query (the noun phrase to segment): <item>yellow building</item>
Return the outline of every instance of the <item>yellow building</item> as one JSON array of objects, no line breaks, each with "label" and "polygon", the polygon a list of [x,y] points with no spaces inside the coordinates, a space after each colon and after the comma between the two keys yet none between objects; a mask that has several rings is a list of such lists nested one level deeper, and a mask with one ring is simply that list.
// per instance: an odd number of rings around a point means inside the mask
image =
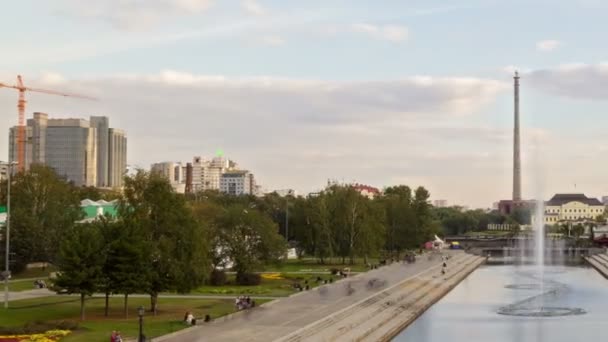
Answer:
[{"label": "yellow building", "polygon": [[592,220],[603,214],[605,210],[605,206],[596,198],[589,198],[582,194],[555,194],[552,199],[545,203],[544,218],[545,216],[545,223],[550,225],[555,224],[561,221],[573,221]]}]

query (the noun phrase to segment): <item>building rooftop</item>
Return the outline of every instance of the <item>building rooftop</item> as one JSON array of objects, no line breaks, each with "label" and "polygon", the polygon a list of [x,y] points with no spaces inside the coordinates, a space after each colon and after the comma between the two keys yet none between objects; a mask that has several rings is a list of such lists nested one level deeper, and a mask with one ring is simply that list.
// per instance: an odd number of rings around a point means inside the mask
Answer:
[{"label": "building rooftop", "polygon": [[583,194],[555,194],[545,205],[552,206],[560,206],[566,203],[573,202],[580,202],[588,205],[599,206],[604,205],[596,198],[589,198]]}]

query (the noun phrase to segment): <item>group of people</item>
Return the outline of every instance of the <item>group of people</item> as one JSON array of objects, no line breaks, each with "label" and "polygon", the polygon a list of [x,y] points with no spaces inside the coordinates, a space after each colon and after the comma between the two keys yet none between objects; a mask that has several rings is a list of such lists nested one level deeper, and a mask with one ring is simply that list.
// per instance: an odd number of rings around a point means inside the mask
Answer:
[{"label": "group of people", "polygon": [[42,280],[36,279],[33,284],[36,289],[42,289],[47,287],[47,286],[44,280]]},{"label": "group of people", "polygon": [[123,342],[123,340],[119,331],[113,331],[111,335],[110,342]]},{"label": "group of people", "polygon": [[[187,311],[184,316],[184,320],[183,320],[186,325],[195,325],[197,324],[197,320],[195,316],[189,311]],[[208,314],[204,316],[204,322],[210,322],[211,320],[210,314],[209,316]]]},{"label": "group of people", "polygon": [[255,307],[255,301],[253,300],[248,296],[240,296],[236,298],[235,299],[235,305],[237,310],[243,310]]}]

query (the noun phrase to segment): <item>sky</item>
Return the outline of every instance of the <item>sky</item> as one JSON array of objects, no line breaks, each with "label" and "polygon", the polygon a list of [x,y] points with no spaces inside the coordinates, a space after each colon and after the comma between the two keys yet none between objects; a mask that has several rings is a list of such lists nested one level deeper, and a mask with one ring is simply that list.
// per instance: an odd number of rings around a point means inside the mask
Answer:
[{"label": "sky", "polygon": [[[608,2],[597,0],[304,0],[101,0],[96,2],[72,0],[39,1],[23,0],[4,4],[0,16],[0,83],[12,84],[20,73],[28,86],[96,96],[97,101],[28,93],[27,115],[39,110],[55,117],[110,116],[110,125],[128,132],[128,164],[145,168],[160,161],[190,161],[193,156],[212,157],[217,149],[255,174],[258,181],[266,190],[292,188],[305,193],[323,188],[329,179],[367,184],[380,188],[401,184],[427,187],[433,199],[444,199],[453,204],[484,208],[511,196],[512,180],[513,71],[520,70],[524,198],[547,198],[557,192],[581,192],[597,197],[608,195],[608,186],[605,181],[608,116],[608,46],[603,44],[608,27]],[[0,161],[8,158],[8,128],[17,123],[17,92],[0,88]]]}]

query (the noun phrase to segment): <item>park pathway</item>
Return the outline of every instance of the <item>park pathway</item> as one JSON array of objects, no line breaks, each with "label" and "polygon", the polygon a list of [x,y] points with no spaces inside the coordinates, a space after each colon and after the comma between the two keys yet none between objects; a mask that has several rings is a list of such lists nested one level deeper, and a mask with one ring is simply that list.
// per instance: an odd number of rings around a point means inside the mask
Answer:
[{"label": "park pathway", "polygon": [[[396,263],[327,285],[271,302],[249,311],[241,312],[220,318],[210,323],[205,323],[168,335],[154,339],[155,342],[241,341],[272,341],[291,334],[337,312],[341,311],[409,278],[414,278],[421,274],[435,269],[439,273],[442,261],[438,256],[430,260],[425,256],[413,264]],[[384,286],[372,289],[367,288],[368,282],[373,279],[378,279],[385,282]],[[449,251],[455,259],[465,257],[463,252]]]}]

